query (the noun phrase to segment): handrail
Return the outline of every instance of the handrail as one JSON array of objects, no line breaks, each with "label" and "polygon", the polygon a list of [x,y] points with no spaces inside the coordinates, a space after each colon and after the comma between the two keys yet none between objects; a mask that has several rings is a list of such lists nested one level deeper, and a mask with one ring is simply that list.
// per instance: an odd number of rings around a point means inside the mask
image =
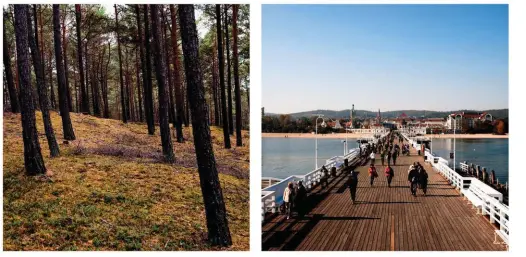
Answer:
[{"label": "handrail", "polygon": [[[302,181],[307,191],[309,191],[315,186],[320,183],[323,175],[321,167],[320,167],[304,175],[293,175],[286,178],[275,184],[262,189],[262,221],[264,221],[264,214],[267,212],[275,212],[277,207],[282,203],[283,193],[289,182],[293,182]],[[360,148],[353,148],[347,155],[341,156],[336,156],[328,159],[324,166],[329,170],[331,170],[333,166],[337,168],[337,172],[341,172],[341,168],[346,158],[350,164],[356,159],[360,157]],[[381,130],[385,132],[379,137],[382,138],[388,135],[387,130]],[[373,142],[377,142],[379,139],[373,139]],[[272,194],[268,193],[272,191]]]},{"label": "handrail", "polygon": [[[430,163],[435,170],[440,173],[454,186],[459,190],[472,188],[475,190],[480,191],[480,195],[482,198],[482,215],[489,215],[489,222],[493,224],[495,222],[499,224],[499,231],[507,238],[503,238],[507,244],[509,233],[509,207],[503,203],[503,194],[475,178],[471,177],[464,177],[459,174],[448,166],[448,161],[440,157],[435,157],[427,148],[425,154],[427,156],[426,161]],[[405,134],[401,134],[407,139],[410,140]],[[461,163],[461,169],[465,168]]]}]

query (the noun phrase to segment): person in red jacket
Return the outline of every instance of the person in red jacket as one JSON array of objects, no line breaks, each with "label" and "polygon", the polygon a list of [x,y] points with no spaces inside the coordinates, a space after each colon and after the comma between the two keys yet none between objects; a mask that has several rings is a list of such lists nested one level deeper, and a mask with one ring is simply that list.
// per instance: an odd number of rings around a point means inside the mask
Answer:
[{"label": "person in red jacket", "polygon": [[379,176],[378,175],[375,167],[374,164],[371,163],[368,172],[369,170],[370,184],[372,188],[374,181],[374,179]]},{"label": "person in red jacket", "polygon": [[385,169],[385,175],[387,179],[388,186],[389,188],[391,183],[393,176],[394,178],[394,171],[390,165],[386,165],[388,166]]}]

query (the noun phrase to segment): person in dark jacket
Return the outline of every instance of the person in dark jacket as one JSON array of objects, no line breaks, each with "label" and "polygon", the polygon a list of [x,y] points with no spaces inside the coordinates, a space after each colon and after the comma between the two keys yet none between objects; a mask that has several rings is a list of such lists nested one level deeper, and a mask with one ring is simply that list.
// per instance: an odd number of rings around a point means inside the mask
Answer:
[{"label": "person in dark jacket", "polygon": [[408,180],[410,184],[411,194],[414,196],[416,196],[416,192],[419,178],[419,174],[416,167],[414,167],[414,168],[410,170],[408,176]]},{"label": "person in dark jacket", "polygon": [[428,179],[428,175],[426,171],[423,167],[420,166],[419,175],[419,184],[421,189],[422,189],[424,197],[425,195],[426,197],[427,189]]},{"label": "person in dark jacket", "polygon": [[372,188],[374,181],[374,180],[377,176],[378,178],[377,170],[376,172],[376,167],[371,162],[369,169],[368,169],[370,180],[370,185]]},{"label": "person in dark jacket", "polygon": [[398,148],[394,148],[396,149],[394,150],[392,156],[393,162],[393,166],[396,166],[396,161],[398,154],[398,150],[395,150]]},{"label": "person in dark jacket", "polygon": [[328,184],[329,172],[325,166],[323,165],[321,169],[322,169],[322,178],[320,179],[320,183],[322,186],[322,188],[324,188],[329,185]]},{"label": "person in dark jacket", "polygon": [[295,194],[295,204],[298,214],[300,217],[304,216],[305,212],[305,206],[306,202],[307,194],[306,188],[304,186],[302,181],[299,181],[298,184]]},{"label": "person in dark jacket", "polygon": [[387,151],[387,164],[390,165],[392,156],[392,154],[389,148]]},{"label": "person in dark jacket", "polygon": [[393,176],[394,178],[394,171],[390,165],[387,165],[386,169],[385,167],[385,175],[387,179],[388,185],[389,188],[391,183]]},{"label": "person in dark jacket", "polygon": [[357,172],[353,171],[351,171],[349,179],[347,183],[350,191],[351,198],[352,204],[355,204],[356,198],[356,192],[358,183],[358,179]]}]

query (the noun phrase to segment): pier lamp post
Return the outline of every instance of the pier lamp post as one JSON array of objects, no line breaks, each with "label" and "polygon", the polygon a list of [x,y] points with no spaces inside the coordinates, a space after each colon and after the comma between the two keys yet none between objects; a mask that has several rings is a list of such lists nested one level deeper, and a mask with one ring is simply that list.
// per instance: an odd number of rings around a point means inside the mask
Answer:
[{"label": "pier lamp post", "polygon": [[318,155],[317,153],[318,149],[317,144],[317,135],[318,135],[317,131],[318,123],[318,119],[322,119],[322,121],[321,126],[324,127],[326,126],[326,124],[323,118],[323,115],[320,114],[316,119],[316,127],[315,132],[316,130],[315,141],[315,169],[319,168],[318,167],[318,162],[317,164],[318,159]]}]

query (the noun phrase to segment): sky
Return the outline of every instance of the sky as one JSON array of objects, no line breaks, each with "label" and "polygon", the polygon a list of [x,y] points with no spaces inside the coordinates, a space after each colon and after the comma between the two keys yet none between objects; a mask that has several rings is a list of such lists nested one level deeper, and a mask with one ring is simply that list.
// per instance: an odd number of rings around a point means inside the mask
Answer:
[{"label": "sky", "polygon": [[280,113],[289,113],[321,109],[339,110],[350,109],[353,103],[358,110],[385,111],[409,109],[445,111],[463,109],[479,110],[508,108],[508,5],[262,5],[262,102],[265,112]]}]

